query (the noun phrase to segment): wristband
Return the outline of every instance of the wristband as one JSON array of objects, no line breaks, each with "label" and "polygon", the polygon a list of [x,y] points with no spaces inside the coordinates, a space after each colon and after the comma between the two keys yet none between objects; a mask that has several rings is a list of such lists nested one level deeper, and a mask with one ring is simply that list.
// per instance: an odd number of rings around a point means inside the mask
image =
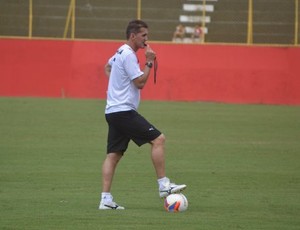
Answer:
[{"label": "wristband", "polygon": [[152,68],[153,65],[152,62],[146,62],[146,64],[145,65],[150,68]]}]

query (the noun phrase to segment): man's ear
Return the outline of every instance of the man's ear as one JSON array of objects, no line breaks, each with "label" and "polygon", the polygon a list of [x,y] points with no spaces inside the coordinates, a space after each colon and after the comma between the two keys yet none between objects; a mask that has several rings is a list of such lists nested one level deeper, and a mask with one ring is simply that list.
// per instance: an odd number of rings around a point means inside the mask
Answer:
[{"label": "man's ear", "polygon": [[135,33],[131,33],[130,35],[130,39],[135,39],[136,38],[136,34]]}]

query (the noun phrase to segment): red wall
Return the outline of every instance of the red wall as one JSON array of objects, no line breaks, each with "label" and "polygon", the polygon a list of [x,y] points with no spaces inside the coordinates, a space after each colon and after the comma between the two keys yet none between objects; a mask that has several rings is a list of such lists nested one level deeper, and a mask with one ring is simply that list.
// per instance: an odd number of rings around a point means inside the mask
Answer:
[{"label": "red wall", "polygon": [[[294,47],[258,47],[214,45],[188,45],[155,43],[150,46],[157,52],[159,66],[156,86],[154,85],[152,76],[142,94],[143,99],[160,100],[208,101],[236,103],[254,103],[300,105],[300,48]],[[90,41],[34,40],[8,39],[0,39],[0,96],[23,96],[56,97],[105,98],[106,94],[107,80],[103,70],[106,61],[117,49],[123,43],[119,42]],[[139,53],[140,64],[144,64],[143,49]]]}]

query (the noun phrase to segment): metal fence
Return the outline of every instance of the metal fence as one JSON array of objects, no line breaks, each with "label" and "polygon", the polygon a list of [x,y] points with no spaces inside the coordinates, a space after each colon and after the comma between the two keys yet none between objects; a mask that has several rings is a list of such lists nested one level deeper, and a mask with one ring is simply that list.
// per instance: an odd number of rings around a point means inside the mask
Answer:
[{"label": "metal fence", "polygon": [[[189,43],[193,42],[206,43],[227,43],[252,44],[264,44],[299,45],[299,0],[163,0],[44,0],[0,0],[0,36],[4,37],[51,38],[74,39],[102,39],[125,40],[125,28],[129,20],[136,18],[142,19],[149,23],[151,40]],[[182,37],[174,37],[174,31],[180,23],[184,28],[184,33]],[[196,25],[200,26],[201,34],[196,40],[194,34]]]}]

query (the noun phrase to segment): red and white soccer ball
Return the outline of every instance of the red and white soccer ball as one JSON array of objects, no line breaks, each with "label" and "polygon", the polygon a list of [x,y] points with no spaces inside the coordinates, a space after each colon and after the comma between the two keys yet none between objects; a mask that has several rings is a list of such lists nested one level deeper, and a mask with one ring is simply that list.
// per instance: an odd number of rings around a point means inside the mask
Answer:
[{"label": "red and white soccer ball", "polygon": [[186,197],[182,194],[181,193],[177,194],[171,194],[167,196],[164,200],[164,208],[169,212],[179,212],[186,211],[188,207],[188,201]]}]

